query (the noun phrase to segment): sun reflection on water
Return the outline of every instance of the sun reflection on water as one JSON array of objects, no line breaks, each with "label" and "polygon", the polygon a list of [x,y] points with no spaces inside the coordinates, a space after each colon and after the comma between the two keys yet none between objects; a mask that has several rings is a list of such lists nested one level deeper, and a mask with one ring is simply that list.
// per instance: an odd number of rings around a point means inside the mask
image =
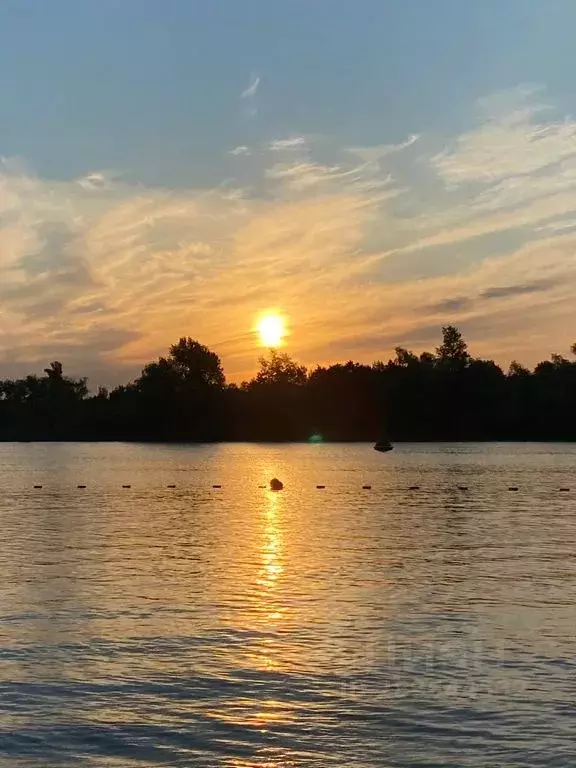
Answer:
[{"label": "sun reflection on water", "polygon": [[282,583],[285,572],[284,553],[284,538],[282,521],[283,501],[281,494],[270,491],[266,493],[260,516],[260,542],[259,553],[260,565],[256,575],[255,606],[260,630],[270,634],[260,638],[255,651],[251,656],[252,662],[259,668],[268,671],[278,671],[283,667],[279,658],[280,645],[275,633],[280,630],[285,613],[282,595]]},{"label": "sun reflection on water", "polygon": [[[282,563],[282,532],[279,521],[282,503],[280,494],[270,491],[266,496],[266,505],[263,511],[264,524],[262,534],[263,538],[262,549],[262,567],[258,574],[257,584],[273,593],[277,581],[284,571],[284,567]],[[268,595],[271,599],[273,594]]]}]

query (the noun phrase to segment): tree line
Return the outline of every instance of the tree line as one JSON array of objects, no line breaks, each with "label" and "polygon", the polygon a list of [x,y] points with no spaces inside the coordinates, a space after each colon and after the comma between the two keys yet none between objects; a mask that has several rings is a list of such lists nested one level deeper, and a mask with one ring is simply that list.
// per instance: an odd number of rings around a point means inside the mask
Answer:
[{"label": "tree line", "polygon": [[[493,361],[473,357],[459,329],[446,325],[436,351],[417,354],[398,346],[393,358],[368,365],[350,361],[309,370],[288,355],[274,350],[259,360],[259,370],[252,379],[239,385],[227,383],[219,356],[192,338],[182,338],[170,348],[168,355],[146,365],[135,381],[110,390],[102,388],[90,395],[86,379],[65,376],[61,361],[50,363],[41,376],[31,375],[15,380],[0,380],[0,440],[260,441],[375,441],[385,436],[393,440],[576,440],[576,362],[556,353],[531,370],[514,361],[506,373]],[[570,353],[576,356],[576,343]]]}]

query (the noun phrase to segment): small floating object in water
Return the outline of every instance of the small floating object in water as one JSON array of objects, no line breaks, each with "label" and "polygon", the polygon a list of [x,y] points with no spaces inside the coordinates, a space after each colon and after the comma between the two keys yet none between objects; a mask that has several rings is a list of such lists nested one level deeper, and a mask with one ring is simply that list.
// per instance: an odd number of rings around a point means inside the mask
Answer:
[{"label": "small floating object in water", "polygon": [[558,490],[561,492],[569,492],[570,490],[571,489],[567,487],[563,487]]},{"label": "small floating object in water", "polygon": [[220,489],[222,486],[219,484],[215,484],[211,486],[213,487],[211,488],[216,489]]},{"label": "small floating object in water", "polygon": [[166,486],[168,487],[167,488],[173,489],[177,487],[176,486],[175,484],[170,484]]},{"label": "small floating object in water", "polygon": [[87,486],[85,485],[78,485],[77,488],[80,489],[86,489]]},{"label": "small floating object in water", "polygon": [[275,478],[273,478],[270,482],[270,489],[273,491],[279,491],[283,489],[283,484],[279,479]]},{"label": "small floating object in water", "polygon": [[420,490],[420,486],[411,486],[407,489],[411,491],[416,490]]},{"label": "small floating object in water", "polygon": [[371,490],[372,488],[372,486],[367,484],[368,485],[363,485],[362,488],[364,490]]},{"label": "small floating object in water", "polygon": [[388,452],[393,450],[392,444],[386,440],[378,441],[373,447],[375,451],[382,452]]},{"label": "small floating object in water", "polygon": [[519,488],[517,487],[511,486],[513,487],[509,487],[508,490],[509,491],[515,492],[519,490]]},{"label": "small floating object in water", "polygon": [[326,486],[324,485],[317,485],[316,488],[319,489],[325,489]]},{"label": "small floating object in water", "polygon": [[44,487],[41,485],[34,485],[34,489],[41,489]]},{"label": "small floating object in water", "polygon": [[131,487],[131,485],[129,484],[126,484],[122,485],[122,488],[125,489],[130,489]]},{"label": "small floating object in water", "polygon": [[458,486],[458,490],[462,491],[466,491],[468,490],[468,486]]}]

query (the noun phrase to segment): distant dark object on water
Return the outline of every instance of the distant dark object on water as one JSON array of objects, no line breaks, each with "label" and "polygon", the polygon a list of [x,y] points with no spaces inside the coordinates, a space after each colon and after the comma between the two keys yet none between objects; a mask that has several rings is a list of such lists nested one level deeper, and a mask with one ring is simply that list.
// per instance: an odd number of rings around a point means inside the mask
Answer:
[{"label": "distant dark object on water", "polygon": [[283,489],[283,484],[279,479],[275,478],[273,478],[270,482],[270,489],[273,491],[279,491]]},{"label": "distant dark object on water", "polygon": [[381,452],[388,452],[394,450],[392,445],[387,439],[382,441],[378,441],[374,446],[374,450]]}]

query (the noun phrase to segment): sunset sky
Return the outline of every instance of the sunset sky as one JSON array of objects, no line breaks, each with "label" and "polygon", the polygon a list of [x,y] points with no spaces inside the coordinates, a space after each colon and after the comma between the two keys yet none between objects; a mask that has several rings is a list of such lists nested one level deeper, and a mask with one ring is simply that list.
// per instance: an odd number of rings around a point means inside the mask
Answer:
[{"label": "sunset sky", "polygon": [[41,370],[50,360],[61,359],[67,372],[89,375],[92,385],[125,382],[182,335],[194,336],[220,354],[229,380],[253,375],[261,349],[253,330],[262,311],[279,311],[289,320],[286,350],[305,364],[387,359],[397,343],[419,351],[436,347],[443,323],[460,325],[474,354],[492,357],[505,366],[515,357],[530,365],[554,351],[565,353],[576,339],[573,300],[576,280],[576,93],[574,89],[576,8],[575,0],[188,0],[2,0],[0,16],[0,377]]}]

